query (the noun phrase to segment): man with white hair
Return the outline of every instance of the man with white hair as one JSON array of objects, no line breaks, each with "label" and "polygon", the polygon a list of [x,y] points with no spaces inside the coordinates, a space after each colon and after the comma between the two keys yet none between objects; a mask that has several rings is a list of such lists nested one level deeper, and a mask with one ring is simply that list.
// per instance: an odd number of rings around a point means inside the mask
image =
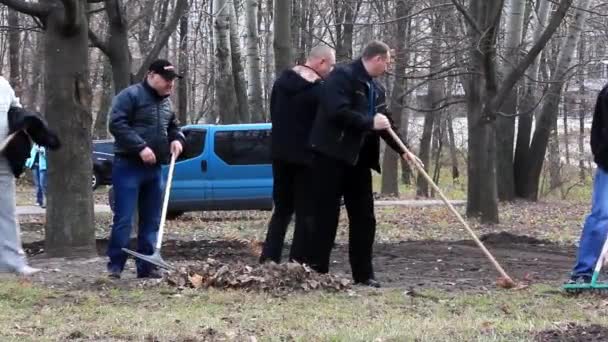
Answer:
[{"label": "man with white hair", "polygon": [[322,82],[332,69],[335,63],[335,51],[328,46],[320,45],[312,49],[305,63],[283,71],[276,80],[273,86],[270,103],[270,113],[272,125],[272,138],[271,143],[273,174],[273,191],[274,211],[268,226],[267,235],[259,262],[272,261],[280,263],[286,230],[295,211],[295,227],[289,260],[304,263],[313,218],[311,192],[312,183],[311,166],[313,155],[309,147],[309,136],[316,114],[322,87]]}]

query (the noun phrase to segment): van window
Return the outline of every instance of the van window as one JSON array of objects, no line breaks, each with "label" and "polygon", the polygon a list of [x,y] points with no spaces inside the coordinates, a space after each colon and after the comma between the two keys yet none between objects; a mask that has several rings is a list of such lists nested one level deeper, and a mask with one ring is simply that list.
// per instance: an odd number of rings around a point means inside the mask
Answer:
[{"label": "van window", "polygon": [[183,132],[185,136],[185,145],[183,151],[178,158],[178,162],[179,161],[195,158],[202,154],[204,150],[206,134],[205,130],[190,129],[192,130],[184,130]]},{"label": "van window", "polygon": [[215,140],[215,153],[224,161],[230,165],[244,165],[267,164],[271,164],[271,155],[270,151],[271,133],[270,129],[257,129],[255,130],[219,131],[215,133],[214,142]]}]

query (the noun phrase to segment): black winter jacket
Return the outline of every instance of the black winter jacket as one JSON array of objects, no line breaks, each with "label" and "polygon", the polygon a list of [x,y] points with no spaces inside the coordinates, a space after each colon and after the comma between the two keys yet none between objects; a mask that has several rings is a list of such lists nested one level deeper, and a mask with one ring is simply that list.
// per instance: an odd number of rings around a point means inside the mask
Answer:
[{"label": "black winter jacket", "polygon": [[309,164],[312,160],[312,151],[309,145],[310,134],[319,103],[319,97],[322,86],[320,81],[310,83],[291,68],[282,72],[275,82],[271,93],[270,112],[272,127],[271,151],[273,160],[281,160],[298,164]]},{"label": "black winter jacket", "polygon": [[140,160],[139,152],[149,146],[155,154],[158,163],[167,163],[169,159],[169,143],[174,140],[179,140],[184,147],[185,139],[179,128],[176,117],[172,109],[171,101],[168,96],[161,96],[144,81],[124,89],[113,99],[110,114],[109,130],[115,139],[114,154]]},{"label": "black winter jacket", "polygon": [[19,178],[25,167],[25,162],[30,155],[32,144],[32,140],[37,144],[53,150],[59,149],[61,145],[59,138],[49,127],[45,119],[40,113],[34,112],[18,107],[10,107],[8,113],[9,135],[13,133],[18,132],[6,146],[2,152],[9,162],[12,171],[15,177]]},{"label": "black winter jacket", "polygon": [[590,143],[595,163],[606,172],[608,172],[608,84],[599,93],[596,104],[592,122]]},{"label": "black winter jacket", "polygon": [[[379,137],[382,137],[391,148],[400,154],[405,153],[400,148],[397,142],[393,140],[387,131],[373,131],[373,114],[378,113],[383,113],[392,121],[386,105],[385,91],[383,87],[372,79],[365,69],[360,59],[348,64],[336,67],[329,76],[324,84],[320,104],[311,135],[311,145],[313,149],[325,155],[342,161],[354,166],[358,164],[380,172],[379,153]],[[373,87],[373,109],[370,104],[370,87]],[[394,132],[398,132],[397,128],[392,124]]]}]

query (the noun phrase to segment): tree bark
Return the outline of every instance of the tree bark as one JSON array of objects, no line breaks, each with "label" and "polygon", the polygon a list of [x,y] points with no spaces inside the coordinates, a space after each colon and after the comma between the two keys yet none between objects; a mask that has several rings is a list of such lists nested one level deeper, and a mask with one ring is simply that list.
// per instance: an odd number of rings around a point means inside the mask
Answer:
[{"label": "tree bark", "polygon": [[215,52],[217,72],[214,80],[215,86],[215,96],[214,111],[220,115],[220,122],[226,124],[239,123],[238,101],[235,89],[230,38],[230,10],[228,2],[233,0],[214,0],[214,7],[217,12],[214,25]]},{"label": "tree bark", "polygon": [[[506,201],[510,201],[514,199],[515,195],[514,174],[513,167],[513,151],[515,127],[515,121],[514,116],[507,117],[499,116],[496,121],[497,131],[497,185],[499,200]],[[522,40],[525,6],[526,0],[509,0],[507,9],[506,50],[506,60],[503,67],[505,75],[511,71],[518,61],[519,50]],[[518,90],[515,86],[511,91],[502,108],[502,111],[508,114],[515,114],[517,111],[518,95]]]},{"label": "tree bark", "polygon": [[[525,86],[524,95],[522,99],[521,111],[527,113],[518,117],[518,130],[513,167],[514,171],[515,191],[517,197],[523,197],[525,192],[526,174],[525,169],[529,159],[529,151],[531,138],[533,117],[535,112],[533,109],[539,97],[538,84],[532,81],[538,79],[540,66],[540,57],[535,59],[526,72]],[[550,4],[549,0],[539,0],[538,16],[532,16],[532,23],[534,30],[532,36],[533,41],[538,41],[542,33],[549,15]]]},{"label": "tree bark", "polygon": [[251,114],[251,118],[253,122],[264,122],[264,106],[261,75],[260,59],[258,27],[258,0],[247,0],[246,5],[247,46],[247,69],[249,93],[249,107]]},{"label": "tree bark", "polygon": [[101,59],[103,64],[102,81],[103,88],[100,103],[96,117],[94,126],[93,135],[96,139],[104,139],[108,138],[108,113],[114,93],[113,91],[112,72],[111,66],[105,55]]},{"label": "tree bark", "polygon": [[62,139],[63,145],[61,151],[49,153],[47,222],[45,230],[45,250],[49,256],[87,256],[96,255],[95,240],[95,231],[92,190],[90,184],[92,174],[91,147],[91,130],[92,118],[87,105],[91,92],[87,82],[88,48],[86,5],[83,1],[61,1],[70,5],[63,8],[59,6],[53,8],[46,19],[45,52],[46,75],[45,80],[46,98],[45,111],[50,127],[56,131]]},{"label": "tree bark", "polygon": [[241,51],[238,28],[238,20],[234,4],[234,0],[230,0],[228,4],[230,11],[230,38],[231,50],[232,68],[236,95],[238,102],[238,106],[239,122],[244,123],[251,122],[247,98],[247,86],[245,78],[244,69],[242,64]]},{"label": "tree bark", "polygon": [[[579,127],[578,142],[579,164],[579,178],[582,183],[586,180],[585,155],[584,147],[585,143],[585,118],[587,111],[587,103],[586,99],[587,93],[585,85],[584,72],[579,72],[577,82],[579,86]],[[580,40],[579,51],[579,62],[582,66],[586,50],[586,42],[584,33]]]},{"label": "tree bark", "polygon": [[10,73],[9,82],[13,88],[17,97],[21,97],[22,95],[23,85],[21,81],[20,67],[21,69],[20,57],[21,43],[19,27],[19,13],[15,10],[8,8],[8,24],[9,28],[8,33],[9,55],[9,63],[10,67],[9,72]]},{"label": "tree bark", "polygon": [[179,72],[183,77],[178,83],[177,87],[178,103],[178,117],[181,124],[188,124],[188,86],[190,78],[188,55],[188,50],[189,44],[188,40],[189,22],[188,14],[184,14],[180,20],[179,37],[180,35],[180,43],[178,61]]},{"label": "tree bark", "polygon": [[[440,121],[441,111],[434,109],[439,107],[444,97],[444,81],[441,79],[431,79],[428,84],[428,94],[425,102],[428,111],[425,116],[422,136],[420,142],[420,149],[419,156],[428,174],[431,164],[431,149],[432,135],[435,123]],[[442,11],[437,11],[432,21],[432,38],[430,54],[429,74],[436,74],[441,68],[441,43],[440,38],[443,32],[443,15]],[[417,196],[429,197],[429,185],[426,179],[422,175],[418,175],[417,182]]]},{"label": "tree bark", "polygon": [[[403,96],[400,96],[406,88],[406,84],[405,73],[407,65],[407,56],[406,43],[405,39],[397,39],[395,43],[395,81],[393,86],[390,112],[392,113],[392,117],[398,127],[402,126],[401,120],[402,116],[401,114],[404,108],[403,103]],[[399,156],[387,147],[383,156],[381,194],[399,196],[398,168]],[[396,0],[396,18],[406,17],[409,12],[409,7],[405,0]],[[407,32],[407,22],[404,20],[398,20],[394,26],[393,30],[396,37],[405,37]],[[405,135],[401,136],[406,139]]]},{"label": "tree bark", "polygon": [[292,66],[291,26],[290,19],[292,1],[287,0],[283,1],[277,1],[274,5],[274,46],[275,68],[275,76],[277,77],[284,70]]},{"label": "tree bark", "polygon": [[589,1],[582,1],[576,11],[574,20],[569,27],[567,37],[563,42],[560,48],[556,66],[552,73],[551,82],[549,85],[542,109],[537,122],[530,149],[530,161],[527,165],[527,181],[524,196],[531,200],[538,200],[538,189],[540,177],[551,129],[556,120],[559,105],[563,86],[576,48],[588,14],[586,10],[589,5]]}]

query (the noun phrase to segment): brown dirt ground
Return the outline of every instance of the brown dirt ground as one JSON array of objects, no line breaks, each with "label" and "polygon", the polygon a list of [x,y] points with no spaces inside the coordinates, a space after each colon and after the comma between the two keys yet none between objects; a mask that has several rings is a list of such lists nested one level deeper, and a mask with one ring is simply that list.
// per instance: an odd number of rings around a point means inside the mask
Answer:
[{"label": "brown dirt ground", "polygon": [[[375,245],[374,262],[377,278],[385,287],[400,288],[430,288],[451,291],[480,291],[496,288],[497,272],[487,258],[472,241],[447,241],[423,240],[391,243],[380,243]],[[486,246],[512,277],[530,283],[544,283],[558,286],[565,278],[572,265],[575,248],[571,246],[562,246],[524,236],[519,236],[506,233],[483,235]],[[42,242],[26,243],[24,247],[33,265],[46,268],[34,278],[52,287],[79,289],[94,288],[107,285],[104,254],[107,244],[107,239],[97,239],[97,248],[99,257],[86,260],[47,259],[40,253]],[[193,265],[210,257],[227,264],[240,262],[252,265],[256,265],[260,247],[259,243],[242,240],[207,240],[189,241],[170,239],[163,244],[162,254],[167,261],[177,265]],[[332,254],[331,272],[349,278],[348,246],[338,243]],[[136,281],[133,274],[134,264],[130,261],[120,286],[140,286],[146,282]]]}]

